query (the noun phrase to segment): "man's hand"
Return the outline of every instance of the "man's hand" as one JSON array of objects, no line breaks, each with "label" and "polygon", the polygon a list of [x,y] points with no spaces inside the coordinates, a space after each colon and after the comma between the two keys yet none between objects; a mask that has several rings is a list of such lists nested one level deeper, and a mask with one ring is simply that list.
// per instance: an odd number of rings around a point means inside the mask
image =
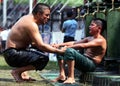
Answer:
[{"label": "man's hand", "polygon": [[67,48],[67,46],[63,46],[65,47],[61,47],[60,50],[62,50],[63,54],[66,50]]},{"label": "man's hand", "polygon": [[60,47],[59,44],[54,44],[56,43],[50,45],[55,48],[59,48]]}]

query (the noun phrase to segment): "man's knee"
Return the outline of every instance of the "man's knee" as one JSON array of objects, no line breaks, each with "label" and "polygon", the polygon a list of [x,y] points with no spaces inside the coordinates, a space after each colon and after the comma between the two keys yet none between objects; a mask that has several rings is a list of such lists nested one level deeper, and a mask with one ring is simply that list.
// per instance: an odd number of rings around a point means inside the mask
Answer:
[{"label": "man's knee", "polygon": [[46,56],[42,59],[42,62],[45,62],[47,64],[49,60],[49,58],[50,57]]},{"label": "man's knee", "polygon": [[38,60],[33,63],[33,64],[36,69],[36,70],[40,70],[44,69],[47,64],[49,61],[49,57],[47,56],[43,56],[45,57],[40,57]]},{"label": "man's knee", "polygon": [[64,60],[74,60],[75,56],[74,54],[75,50],[71,48],[68,48],[65,53],[64,58]]}]

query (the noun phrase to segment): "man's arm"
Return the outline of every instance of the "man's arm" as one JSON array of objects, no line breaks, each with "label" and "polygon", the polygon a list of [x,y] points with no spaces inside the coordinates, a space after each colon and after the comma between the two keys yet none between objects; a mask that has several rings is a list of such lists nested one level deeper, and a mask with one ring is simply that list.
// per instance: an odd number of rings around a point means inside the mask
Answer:
[{"label": "man's arm", "polygon": [[57,44],[52,44],[50,45],[57,48],[61,47],[66,46],[71,46],[76,44],[88,42],[87,38],[82,39],[84,40],[76,41],[72,41],[63,43]]},{"label": "man's arm", "polygon": [[95,39],[86,43],[77,43],[67,47],[77,49],[85,48],[83,49],[87,48],[99,46],[102,46],[100,45],[104,42],[103,41],[102,39]]},{"label": "man's arm", "polygon": [[36,25],[31,25],[28,30],[28,33],[31,39],[31,40],[37,48],[43,51],[51,53],[62,53],[65,52],[56,48],[54,48],[48,44],[44,43],[41,36],[39,32],[38,26]]},{"label": "man's arm", "polygon": [[61,32],[64,33],[65,31],[64,27],[63,29],[62,27]]},{"label": "man's arm", "polygon": [[65,29],[66,26],[65,21],[64,21],[61,31],[63,34],[65,32],[66,28]]},{"label": "man's arm", "polygon": [[88,42],[89,37],[87,37],[79,41],[77,41],[73,44],[85,43]]}]

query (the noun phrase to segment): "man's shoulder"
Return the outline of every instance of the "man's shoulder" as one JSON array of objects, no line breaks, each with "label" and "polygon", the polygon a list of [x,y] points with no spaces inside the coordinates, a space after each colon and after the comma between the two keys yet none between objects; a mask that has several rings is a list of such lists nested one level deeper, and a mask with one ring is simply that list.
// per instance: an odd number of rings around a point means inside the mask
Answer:
[{"label": "man's shoulder", "polygon": [[24,15],[26,16],[22,16],[20,19],[21,21],[25,21],[25,23],[28,23],[32,21],[32,16],[30,15]]},{"label": "man's shoulder", "polygon": [[64,24],[72,24],[76,22],[77,24],[77,21],[71,20],[68,20],[64,21]]},{"label": "man's shoulder", "polygon": [[24,26],[31,27],[37,26],[37,25],[33,19],[32,20],[31,16],[27,15],[25,16],[23,16],[18,22]]}]

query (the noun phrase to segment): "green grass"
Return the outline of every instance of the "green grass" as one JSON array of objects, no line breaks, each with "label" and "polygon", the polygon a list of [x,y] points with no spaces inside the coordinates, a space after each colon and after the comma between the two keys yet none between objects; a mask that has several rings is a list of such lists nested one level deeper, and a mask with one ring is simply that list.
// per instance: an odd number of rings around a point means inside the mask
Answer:
[{"label": "green grass", "polygon": [[12,68],[11,67],[7,65],[7,64],[4,59],[3,56],[0,56],[0,69],[4,70],[8,70]]},{"label": "green grass", "polygon": [[49,61],[46,67],[44,68],[47,70],[59,70],[58,63],[54,61]]},{"label": "green grass", "polygon": [[40,73],[49,71],[53,71],[58,70],[58,66],[57,62],[49,61],[46,67],[44,67],[46,68],[41,71],[33,71],[35,70],[31,71],[28,72],[30,76],[38,80],[34,82],[28,82],[20,83],[16,83],[10,73],[12,69],[10,66],[8,66],[4,59],[2,55],[0,57],[0,86],[52,86],[49,82],[43,79],[40,75]]}]

